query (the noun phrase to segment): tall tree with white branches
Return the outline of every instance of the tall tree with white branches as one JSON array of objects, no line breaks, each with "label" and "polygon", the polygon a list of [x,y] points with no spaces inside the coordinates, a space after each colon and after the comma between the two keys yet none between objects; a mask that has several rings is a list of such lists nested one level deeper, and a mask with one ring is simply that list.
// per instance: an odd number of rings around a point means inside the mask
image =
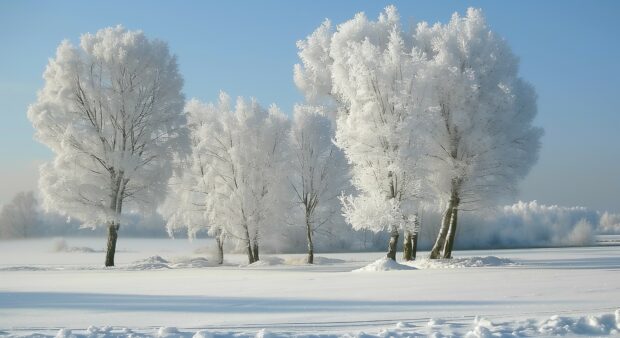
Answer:
[{"label": "tall tree with white branches", "polygon": [[[405,230],[405,259],[411,259],[417,217],[416,212],[422,191],[422,151],[424,143],[418,133],[423,121],[419,118],[420,108],[417,92],[419,70],[423,65],[423,59],[400,26],[400,21],[395,7],[389,6],[376,21],[369,21],[363,13],[342,24],[332,34],[329,22],[323,23],[306,41],[298,43],[303,64],[295,67],[296,84],[306,92],[307,99],[315,101],[327,96],[339,104],[340,112],[337,118],[336,144],[343,150],[352,166],[353,184],[359,192],[358,196],[346,196],[342,198],[344,214],[355,229],[389,230],[391,237],[388,247],[388,257],[395,260],[397,243],[400,229]],[[321,99],[329,104],[329,100]]]},{"label": "tall tree with white branches", "polygon": [[206,231],[216,240],[217,258],[217,264],[223,264],[225,234],[219,225],[209,222],[209,213],[207,207],[207,200],[214,189],[214,181],[209,171],[209,154],[199,149],[209,136],[202,131],[211,116],[206,115],[204,109],[194,109],[197,103],[191,100],[186,109],[187,122],[190,138],[190,155],[183,158],[175,159],[176,170],[169,181],[169,190],[165,201],[159,211],[166,220],[166,227],[171,237],[178,230],[185,230],[189,240],[195,239],[199,231]]},{"label": "tall tree with white branches", "polygon": [[289,174],[289,179],[293,193],[293,199],[298,208],[300,217],[305,228],[307,244],[307,263],[313,264],[314,258],[314,242],[315,234],[324,228],[341,220],[338,198],[347,188],[349,179],[347,163],[343,153],[333,142],[334,133],[333,124],[320,108],[306,105],[299,105],[295,107],[290,136],[290,144],[289,148],[291,164]]},{"label": "tall tree with white branches", "polygon": [[490,30],[480,10],[470,8],[464,17],[454,14],[448,24],[430,26],[424,23],[418,25],[415,37],[416,44],[428,58],[428,66],[424,68],[425,87],[423,91],[431,126],[428,130],[429,156],[433,175],[429,178],[445,206],[439,232],[431,253],[430,258],[451,258],[457,230],[458,210],[472,210],[492,204],[506,197],[514,196],[519,182],[529,171],[537,159],[542,130],[532,125],[537,112],[535,91],[532,86],[518,76],[518,59],[512,52],[506,41]]},{"label": "tall tree with white branches", "polygon": [[168,179],[172,171],[171,161],[175,154],[186,150],[187,136],[183,111],[184,97],[181,92],[183,81],[179,73],[176,58],[170,54],[166,42],[148,39],[141,31],[129,31],[120,26],[103,29],[94,34],[82,34],[79,48],[66,41],[61,43],[54,58],[50,60],[44,75],[45,85],[38,95],[37,101],[29,107],[28,116],[36,130],[36,138],[54,152],[54,160],[41,166],[39,183],[45,207],[79,219],[87,226],[107,225],[108,229],[108,241],[105,266],[113,266],[117,239],[123,210],[139,211],[152,208],[164,198]]}]

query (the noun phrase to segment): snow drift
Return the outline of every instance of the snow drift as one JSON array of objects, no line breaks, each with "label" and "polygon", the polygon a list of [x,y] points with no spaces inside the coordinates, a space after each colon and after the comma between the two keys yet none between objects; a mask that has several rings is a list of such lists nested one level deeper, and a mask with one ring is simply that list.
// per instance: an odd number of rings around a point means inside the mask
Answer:
[{"label": "snow drift", "polygon": [[488,267],[511,266],[518,264],[509,259],[492,256],[486,256],[484,257],[468,257],[462,258],[458,257],[450,259],[428,259],[426,258],[418,259],[409,264],[420,269],[429,269],[452,268],[481,267]]}]

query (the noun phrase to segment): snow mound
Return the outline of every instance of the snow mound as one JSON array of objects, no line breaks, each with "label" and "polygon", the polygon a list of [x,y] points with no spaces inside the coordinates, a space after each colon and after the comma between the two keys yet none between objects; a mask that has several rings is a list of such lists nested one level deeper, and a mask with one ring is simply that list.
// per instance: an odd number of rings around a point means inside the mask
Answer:
[{"label": "snow mound", "polygon": [[352,271],[353,272],[377,272],[382,271],[403,270],[416,270],[417,268],[412,266],[401,264],[393,260],[386,257],[384,257],[374,262],[363,267]]},{"label": "snow mound", "polygon": [[427,324],[428,327],[432,327],[439,326],[445,324],[445,320],[438,318],[430,318],[428,323]]},{"label": "snow mound", "polygon": [[59,329],[59,330],[56,335],[55,338],[69,338],[74,337],[76,336],[72,335],[72,330],[63,328],[64,329]]},{"label": "snow mound", "polygon": [[[315,256],[314,259],[313,264],[316,265],[329,265],[334,264],[343,263],[346,261],[339,259],[329,258],[325,257]],[[285,264],[290,265],[311,265],[307,263],[307,257],[293,257],[285,260]]]},{"label": "snow mound", "polygon": [[[90,336],[92,337],[103,336],[110,334],[112,330],[112,327],[107,326],[100,328],[92,325],[87,328],[86,333]],[[125,332],[123,333],[127,333],[131,332],[130,330]]]},{"label": "snow mound", "polygon": [[599,317],[591,315],[580,317],[576,319],[568,317],[562,317],[558,315],[554,315],[540,325],[538,332],[545,335],[563,335],[572,334],[595,335],[603,335],[620,333],[620,309],[613,314],[606,314]]},{"label": "snow mound", "polygon": [[152,256],[145,259],[136,261],[128,265],[126,268],[130,270],[143,270],[166,269],[170,269],[169,262],[160,256]]},{"label": "snow mound", "polygon": [[474,325],[473,329],[465,334],[465,338],[484,338],[501,337],[503,333],[501,332],[504,328],[500,326],[496,327],[490,320],[480,317],[476,316],[474,320]]},{"label": "snow mound", "polygon": [[197,332],[191,337],[194,338],[214,338],[214,334],[209,332],[210,331],[203,330],[201,330]]},{"label": "snow mound", "polygon": [[265,256],[261,258],[260,259],[260,260],[250,264],[244,266],[249,267],[259,267],[268,266],[281,265],[285,263],[284,259],[278,257],[272,256]]},{"label": "snow mound", "polygon": [[182,258],[173,260],[173,264],[170,265],[171,268],[201,268],[215,266],[210,261],[205,258],[201,257],[197,257],[195,258]]},{"label": "snow mound", "polygon": [[256,333],[255,338],[274,338],[278,337],[278,336],[265,329],[261,329]]},{"label": "snow mound", "polygon": [[441,259],[430,259],[426,258],[407,263],[409,265],[421,269],[430,269],[453,268],[482,267],[514,266],[518,264],[513,261],[505,258],[501,258],[494,256],[487,256],[483,257],[469,257],[463,258]]},{"label": "snow mound", "polygon": [[157,337],[164,338],[176,338],[183,337],[183,334],[175,327],[160,327],[157,332]]}]

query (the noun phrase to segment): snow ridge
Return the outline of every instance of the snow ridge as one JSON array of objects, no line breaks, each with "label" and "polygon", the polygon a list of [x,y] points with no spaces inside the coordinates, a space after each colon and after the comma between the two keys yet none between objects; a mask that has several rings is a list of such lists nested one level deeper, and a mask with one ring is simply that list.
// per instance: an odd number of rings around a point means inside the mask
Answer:
[{"label": "snow ridge", "polygon": [[13,337],[34,338],[87,338],[91,337],[104,338],[118,337],[123,338],[141,337],[166,338],[210,338],[214,337],[231,338],[266,338],[311,337],[315,338],[358,337],[372,338],[387,337],[399,338],[412,337],[453,337],[476,338],[507,337],[558,336],[572,335],[595,336],[614,336],[620,334],[620,308],[613,313],[598,315],[587,315],[576,317],[566,317],[558,315],[554,315],[543,321],[531,319],[508,322],[496,323],[486,317],[476,316],[470,324],[447,321],[437,318],[430,319],[426,325],[418,322],[398,322],[390,327],[381,328],[371,332],[325,333],[277,332],[264,328],[258,330],[232,331],[224,331],[201,329],[180,329],[175,327],[163,326],[156,329],[144,330],[134,330],[127,328],[97,327],[91,326],[84,330],[62,328],[54,335],[48,335],[40,333],[31,333],[23,335],[15,334],[9,336]]}]

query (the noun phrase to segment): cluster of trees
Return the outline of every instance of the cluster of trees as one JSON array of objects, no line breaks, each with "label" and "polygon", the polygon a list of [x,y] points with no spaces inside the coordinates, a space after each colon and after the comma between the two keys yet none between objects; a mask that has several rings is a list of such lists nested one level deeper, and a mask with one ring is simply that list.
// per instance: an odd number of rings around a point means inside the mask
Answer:
[{"label": "cluster of trees", "polygon": [[403,233],[404,258],[414,260],[421,210],[442,210],[443,216],[430,258],[451,258],[460,211],[481,208],[511,194],[536,160],[542,131],[531,124],[536,114],[536,96],[533,88],[518,76],[518,62],[505,41],[489,29],[480,10],[469,9],[463,18],[455,13],[448,24],[421,24],[409,31],[403,30],[396,8],[390,5],[375,21],[361,13],[334,28],[327,20],[305,39],[298,42],[300,63],[294,68],[294,80],[306,100],[296,106],[291,119],[274,105],[265,110],[255,100],[237,99],[235,103],[224,92],[217,103],[185,102],[176,61],[162,41],[148,39],[141,33],[117,27],[82,36],[79,49],[64,41],[44,72],[45,86],[28,112],[39,140],[54,150],[55,159],[41,168],[40,184],[45,206],[79,218],[89,225],[107,224],[109,236],[106,265],[114,265],[114,254],[122,210],[154,210],[158,205],[170,231],[186,227],[190,236],[204,229],[216,238],[222,263],[224,242],[233,242],[247,253],[249,263],[259,260],[260,243],[281,230],[300,225],[305,229],[309,264],[313,259],[315,233],[344,219],[354,228],[389,232],[388,257],[396,260],[397,242]]}]

